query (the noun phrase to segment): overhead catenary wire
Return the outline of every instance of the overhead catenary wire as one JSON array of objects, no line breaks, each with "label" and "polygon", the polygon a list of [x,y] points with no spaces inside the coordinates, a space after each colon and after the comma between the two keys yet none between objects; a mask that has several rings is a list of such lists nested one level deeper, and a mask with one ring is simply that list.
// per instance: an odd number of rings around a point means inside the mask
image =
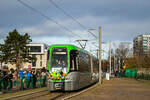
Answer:
[{"label": "overhead catenary wire", "polygon": [[[69,17],[74,21],[81,27],[85,30],[86,29],[88,29],[83,25],[71,15],[69,14],[63,9],[52,0],[50,0],[48,1],[52,3],[50,4],[52,4],[58,9],[64,13],[65,15]],[[88,31],[91,35],[97,39],[98,39],[96,35],[89,31]]]},{"label": "overhead catenary wire", "polygon": [[[35,12],[39,14],[43,17],[46,18],[46,19],[51,21],[56,24],[60,27],[69,32],[73,34],[70,35],[75,36],[76,36],[80,38],[82,37],[80,36],[77,34],[76,34],[69,29],[64,26],[60,24],[56,21],[43,13],[40,11],[32,7],[26,3],[21,0],[17,0],[17,1],[26,7]],[[76,35],[71,35],[74,34]]]}]

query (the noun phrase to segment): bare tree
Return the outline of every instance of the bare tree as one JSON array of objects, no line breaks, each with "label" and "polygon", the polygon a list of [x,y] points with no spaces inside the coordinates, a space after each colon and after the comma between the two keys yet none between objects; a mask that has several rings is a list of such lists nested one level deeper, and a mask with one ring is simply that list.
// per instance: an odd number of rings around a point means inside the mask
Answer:
[{"label": "bare tree", "polygon": [[129,44],[125,43],[120,43],[119,46],[115,51],[115,57],[117,60],[117,64],[119,69],[122,69],[124,64],[125,60],[127,57],[129,53],[130,48],[129,50]]}]

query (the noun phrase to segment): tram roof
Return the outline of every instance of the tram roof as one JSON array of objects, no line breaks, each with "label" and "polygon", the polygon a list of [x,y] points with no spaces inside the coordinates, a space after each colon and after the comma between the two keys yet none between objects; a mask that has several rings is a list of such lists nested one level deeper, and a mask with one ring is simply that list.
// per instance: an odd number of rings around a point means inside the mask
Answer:
[{"label": "tram roof", "polygon": [[66,44],[54,44],[50,46],[50,48],[59,47],[64,47],[69,49],[70,50],[76,50],[81,51],[86,53],[90,53],[89,52],[85,50],[74,45]]}]

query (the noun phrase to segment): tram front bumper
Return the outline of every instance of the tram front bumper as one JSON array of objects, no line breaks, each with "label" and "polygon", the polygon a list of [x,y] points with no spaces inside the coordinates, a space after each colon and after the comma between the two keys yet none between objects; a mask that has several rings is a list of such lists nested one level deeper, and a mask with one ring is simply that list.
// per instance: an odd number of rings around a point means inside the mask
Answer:
[{"label": "tram front bumper", "polygon": [[48,90],[51,91],[64,90],[64,82],[54,82],[51,80],[49,80],[48,82],[49,86],[48,84]]},{"label": "tram front bumper", "polygon": [[62,82],[53,82],[51,79],[49,82],[48,80],[49,87],[48,85],[48,90],[53,91],[61,90],[64,91],[71,91],[79,89],[78,88],[78,84],[74,81],[66,80],[68,81]]}]

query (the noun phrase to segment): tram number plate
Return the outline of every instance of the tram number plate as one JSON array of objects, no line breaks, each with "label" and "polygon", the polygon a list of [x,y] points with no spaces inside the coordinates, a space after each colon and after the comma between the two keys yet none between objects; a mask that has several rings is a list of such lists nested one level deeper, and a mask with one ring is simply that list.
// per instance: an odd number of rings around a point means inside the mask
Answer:
[{"label": "tram number plate", "polygon": [[57,89],[61,89],[62,85],[62,83],[55,83],[55,88]]}]

